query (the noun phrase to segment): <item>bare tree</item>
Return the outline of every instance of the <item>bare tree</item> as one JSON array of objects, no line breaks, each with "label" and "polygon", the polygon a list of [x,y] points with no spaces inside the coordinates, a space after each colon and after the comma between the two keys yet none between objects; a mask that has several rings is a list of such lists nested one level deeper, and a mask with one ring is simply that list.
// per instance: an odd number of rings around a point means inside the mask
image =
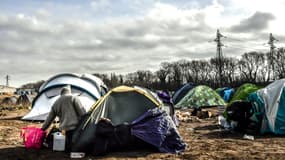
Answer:
[{"label": "bare tree", "polygon": [[[205,84],[214,88],[221,87],[226,85],[235,86],[245,82],[259,83],[263,84],[267,82],[266,78],[269,73],[267,65],[267,54],[256,52],[243,53],[240,60],[233,58],[221,58],[222,66],[222,83],[220,83],[219,66],[219,61],[216,57],[209,60],[181,60],[173,62],[161,62],[160,69],[153,73],[148,70],[141,70],[125,75],[117,75],[113,73],[109,76],[106,74],[95,74],[103,80],[107,86],[113,87],[119,85],[124,84],[132,86],[134,85],[138,85],[154,89],[169,90],[175,90],[183,84],[181,83],[189,82],[193,82],[197,84]],[[276,52],[274,54],[274,78],[285,78],[285,48],[281,48]]]},{"label": "bare tree", "polygon": [[235,76],[237,68],[238,59],[234,58],[229,58],[225,57],[227,58],[223,58],[223,65],[224,63],[223,67],[225,84],[226,84],[230,85],[233,84],[235,80]]},{"label": "bare tree", "polygon": [[275,74],[273,75],[277,75],[275,77],[279,79],[284,78],[285,78],[285,48],[280,48],[273,54],[274,70],[275,68],[274,72]]},{"label": "bare tree", "polygon": [[211,58],[210,61],[210,65],[212,68],[212,70],[210,74],[212,78],[212,86],[217,87],[221,85],[223,84],[219,84],[220,79],[219,78],[223,79],[223,71],[222,69],[222,73],[220,78],[219,71],[219,59],[217,58]]},{"label": "bare tree", "polygon": [[167,70],[166,69],[161,67],[158,71],[155,72],[156,77],[158,78],[160,83],[159,88],[162,89],[166,87],[166,78],[168,74]]},{"label": "bare tree", "polygon": [[171,64],[171,69],[172,77],[174,81],[175,86],[178,87],[182,85],[182,71],[181,67],[179,63],[179,61],[175,62]]},{"label": "bare tree", "polygon": [[239,66],[238,64],[239,71],[242,75],[242,78],[246,81],[255,83],[257,79],[258,72],[260,71],[262,66],[265,62],[265,58],[263,54],[261,53],[254,52],[250,52],[242,55],[242,59],[239,62]]}]

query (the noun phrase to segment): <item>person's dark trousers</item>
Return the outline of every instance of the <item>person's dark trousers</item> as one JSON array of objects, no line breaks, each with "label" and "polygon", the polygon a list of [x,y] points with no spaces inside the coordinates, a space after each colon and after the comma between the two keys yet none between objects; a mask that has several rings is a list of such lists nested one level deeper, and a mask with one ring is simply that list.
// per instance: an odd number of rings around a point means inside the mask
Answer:
[{"label": "person's dark trousers", "polygon": [[71,147],[72,143],[70,142],[72,142],[72,138],[74,130],[69,130],[68,132],[67,130],[65,134],[66,136],[65,151],[66,153],[67,151],[67,153],[71,151]]}]

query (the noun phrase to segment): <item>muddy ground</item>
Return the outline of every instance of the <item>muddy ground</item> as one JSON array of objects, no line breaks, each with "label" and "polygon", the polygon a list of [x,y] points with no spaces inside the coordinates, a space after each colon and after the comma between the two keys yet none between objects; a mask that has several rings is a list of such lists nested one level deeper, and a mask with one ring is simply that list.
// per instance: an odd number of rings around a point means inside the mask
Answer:
[{"label": "muddy ground", "polygon": [[[243,139],[243,134],[226,132],[220,129],[217,124],[217,117],[214,115],[213,117],[205,119],[199,119],[195,117],[186,122],[180,122],[179,130],[181,135],[188,146],[185,152],[177,155],[146,151],[127,151],[115,152],[99,157],[87,156],[83,159],[89,160],[98,159],[104,159],[108,160],[119,159],[138,159],[142,160],[147,159],[196,159],[200,160],[219,159],[285,159],[285,137],[269,135],[263,136],[255,136],[255,140],[249,140]],[[40,126],[40,123],[34,123],[20,120],[21,116],[25,115],[29,111],[26,109],[21,109],[17,110],[0,110],[0,160],[38,160],[57,159],[59,160],[70,159],[68,154],[61,152],[54,152],[48,149],[34,150],[28,150],[24,148],[20,134],[21,128],[30,125]],[[215,112],[217,108],[211,108],[210,111]]]}]

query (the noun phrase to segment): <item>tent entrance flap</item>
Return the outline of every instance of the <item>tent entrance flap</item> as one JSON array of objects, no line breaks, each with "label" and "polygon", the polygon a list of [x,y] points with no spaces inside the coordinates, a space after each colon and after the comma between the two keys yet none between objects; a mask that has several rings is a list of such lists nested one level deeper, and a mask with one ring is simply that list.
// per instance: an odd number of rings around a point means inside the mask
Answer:
[{"label": "tent entrance flap", "polygon": [[106,110],[106,113],[107,117],[105,117],[110,119],[114,125],[119,124],[121,124],[125,122],[130,122],[147,111],[149,109],[155,108],[156,106],[154,103],[147,98],[141,94],[137,92],[131,91],[133,92],[126,92],[118,93],[114,92],[108,97],[107,97],[105,106],[108,106]]}]

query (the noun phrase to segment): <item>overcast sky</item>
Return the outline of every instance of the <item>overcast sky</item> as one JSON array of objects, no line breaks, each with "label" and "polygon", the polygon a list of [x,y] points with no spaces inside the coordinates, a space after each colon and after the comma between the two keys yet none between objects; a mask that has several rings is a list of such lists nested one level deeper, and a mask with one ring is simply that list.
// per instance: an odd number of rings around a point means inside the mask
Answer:
[{"label": "overcast sky", "polygon": [[42,1],[36,0],[0,0],[0,85],[5,84],[5,77],[8,73],[11,78],[10,84],[17,87],[23,84],[47,79],[55,74],[67,72],[80,73],[126,73],[138,70],[149,70],[154,71],[158,69],[161,62],[169,62],[181,59],[201,59],[214,57],[216,53],[216,44],[212,41],[216,35],[216,30],[220,29],[221,33],[228,37],[222,40],[226,47],[222,48],[225,56],[237,57],[246,52],[253,51],[268,52],[268,37],[270,32],[279,40],[276,44],[277,47],[284,47],[285,37],[285,27],[284,16],[285,0],[276,0],[272,1],[266,0],[79,0],[46,0]]}]

